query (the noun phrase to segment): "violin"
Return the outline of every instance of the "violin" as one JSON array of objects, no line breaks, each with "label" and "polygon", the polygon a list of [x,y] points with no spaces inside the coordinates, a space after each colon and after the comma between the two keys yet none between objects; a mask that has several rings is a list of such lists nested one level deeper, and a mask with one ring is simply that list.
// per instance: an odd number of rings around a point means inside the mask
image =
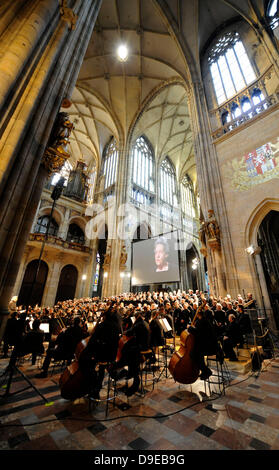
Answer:
[{"label": "violin", "polygon": [[[180,345],[179,350],[175,351],[170,360],[168,368],[175,381],[179,383],[186,384],[191,384],[195,382],[198,378],[199,374],[199,367],[192,358],[192,354],[194,347],[195,343],[195,339],[194,335],[186,330],[183,330],[180,336]],[[197,310],[193,320],[190,326],[194,326],[198,314],[204,307],[206,303],[206,299],[202,299],[202,304]]]}]

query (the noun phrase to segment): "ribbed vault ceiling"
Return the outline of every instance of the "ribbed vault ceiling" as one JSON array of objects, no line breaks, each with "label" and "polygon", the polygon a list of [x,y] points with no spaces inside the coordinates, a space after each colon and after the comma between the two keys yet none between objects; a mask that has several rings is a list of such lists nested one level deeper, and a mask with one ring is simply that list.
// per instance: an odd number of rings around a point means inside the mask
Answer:
[{"label": "ribbed vault ceiling", "polygon": [[[75,129],[71,136],[71,156],[72,163],[80,159],[84,160],[90,168],[95,167],[99,168],[104,147],[112,134],[119,141],[132,141],[141,134],[145,134],[154,147],[156,156],[159,161],[167,155],[172,159],[179,179],[186,170],[195,181],[195,164],[187,98],[187,64],[166,19],[160,13],[154,0],[103,0],[95,26],[72,97],[72,105],[68,111],[75,124]],[[240,0],[194,0],[190,2],[182,0],[168,1],[174,24],[179,26],[181,18],[186,23],[190,23],[192,17],[190,45],[193,56],[198,56],[207,41],[218,26],[239,15],[241,8],[245,15],[247,6],[241,6]],[[125,62],[119,62],[116,54],[117,46],[121,43],[125,43],[129,49],[129,59]]]}]

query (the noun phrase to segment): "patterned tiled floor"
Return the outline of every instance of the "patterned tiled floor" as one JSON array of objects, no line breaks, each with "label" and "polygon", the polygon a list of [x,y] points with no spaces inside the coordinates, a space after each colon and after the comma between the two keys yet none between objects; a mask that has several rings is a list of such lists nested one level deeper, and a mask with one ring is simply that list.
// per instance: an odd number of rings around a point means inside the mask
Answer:
[{"label": "patterned tiled floor", "polygon": [[[54,374],[45,379],[34,378],[39,370],[26,361],[20,368],[50,403],[45,404],[41,397],[31,388],[14,395],[9,395],[0,406],[0,450],[152,450],[279,450],[279,358],[265,361],[260,374],[237,375],[232,372],[230,385],[223,396],[205,394],[204,382],[199,380],[193,385],[180,385],[171,378],[163,374],[153,390],[148,390],[144,397],[135,394],[127,401],[125,395],[119,393],[116,398],[115,407],[111,402],[108,414],[105,418],[105,406],[104,401],[90,407],[86,398],[70,402],[61,398],[58,383],[60,372]],[[20,375],[14,375],[10,392],[23,389],[27,384]],[[4,372],[8,360],[0,359],[0,370]],[[5,392],[5,377],[0,377],[1,393]]]}]

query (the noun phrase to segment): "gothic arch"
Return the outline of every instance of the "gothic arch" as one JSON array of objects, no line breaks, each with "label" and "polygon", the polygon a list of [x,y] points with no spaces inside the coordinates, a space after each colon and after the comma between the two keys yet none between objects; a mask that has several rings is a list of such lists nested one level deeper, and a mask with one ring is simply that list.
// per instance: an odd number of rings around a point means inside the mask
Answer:
[{"label": "gothic arch", "polygon": [[251,214],[246,225],[244,236],[245,248],[251,245],[257,246],[257,236],[260,225],[263,220],[268,213],[272,210],[279,211],[279,198],[266,198],[257,206]]}]

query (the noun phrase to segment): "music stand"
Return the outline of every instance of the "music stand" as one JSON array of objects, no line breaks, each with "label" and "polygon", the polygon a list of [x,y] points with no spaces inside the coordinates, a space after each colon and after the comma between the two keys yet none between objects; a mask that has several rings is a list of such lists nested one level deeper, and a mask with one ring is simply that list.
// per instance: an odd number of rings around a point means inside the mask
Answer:
[{"label": "music stand", "polygon": [[[8,376],[7,383],[5,387],[5,392],[0,398],[0,405],[4,404],[9,397],[22,392],[30,388],[32,388],[46,403],[51,404],[44,396],[31,381],[16,365],[16,362],[19,356],[17,351],[14,350],[18,348],[15,345],[9,364],[4,372],[1,377]],[[28,386],[22,389],[18,390],[14,392],[10,392],[10,389],[12,382],[13,377],[15,373],[20,374],[24,380],[28,383]]]}]

